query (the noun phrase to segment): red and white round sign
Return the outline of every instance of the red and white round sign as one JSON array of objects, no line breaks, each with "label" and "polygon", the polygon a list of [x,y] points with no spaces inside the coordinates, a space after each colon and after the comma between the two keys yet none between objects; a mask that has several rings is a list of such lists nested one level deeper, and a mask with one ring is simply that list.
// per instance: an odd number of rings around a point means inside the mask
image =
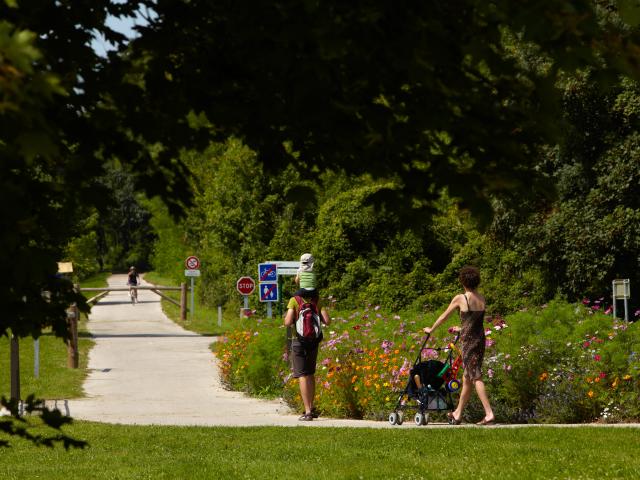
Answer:
[{"label": "red and white round sign", "polygon": [[195,270],[199,269],[200,265],[200,262],[197,256],[189,256],[185,261],[185,265],[187,269],[191,270]]},{"label": "red and white round sign", "polygon": [[250,277],[242,277],[238,279],[236,287],[239,293],[243,295],[250,295],[255,289],[255,281]]}]

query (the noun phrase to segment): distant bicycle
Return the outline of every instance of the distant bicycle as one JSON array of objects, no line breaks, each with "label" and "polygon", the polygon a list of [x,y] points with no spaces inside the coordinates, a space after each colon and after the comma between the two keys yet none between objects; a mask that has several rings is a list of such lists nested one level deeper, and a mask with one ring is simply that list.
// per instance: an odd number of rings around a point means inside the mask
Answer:
[{"label": "distant bicycle", "polygon": [[127,285],[129,285],[129,294],[131,299],[131,303],[134,304],[138,302],[137,295],[137,287],[139,283],[140,279],[138,274],[134,266],[131,266],[128,274]]},{"label": "distant bicycle", "polygon": [[131,300],[132,305],[133,304],[137,303],[137,288],[134,286],[130,286],[129,292]]}]

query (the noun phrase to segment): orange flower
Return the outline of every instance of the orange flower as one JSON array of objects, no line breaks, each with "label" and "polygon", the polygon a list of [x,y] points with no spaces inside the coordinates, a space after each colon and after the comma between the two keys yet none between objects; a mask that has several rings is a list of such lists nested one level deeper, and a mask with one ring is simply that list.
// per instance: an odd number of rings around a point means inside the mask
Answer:
[{"label": "orange flower", "polygon": [[631,375],[628,374],[624,376],[623,379],[623,380],[628,381],[632,379]]},{"label": "orange flower", "polygon": [[589,398],[593,398],[594,396],[594,392],[590,390],[587,394],[589,397]]},{"label": "orange flower", "polygon": [[539,377],[540,382],[541,381],[545,381],[548,377],[548,373],[547,372],[543,372]]},{"label": "orange flower", "polygon": [[355,382],[357,379],[358,378],[357,375],[354,375],[351,380],[351,383],[355,383]]}]

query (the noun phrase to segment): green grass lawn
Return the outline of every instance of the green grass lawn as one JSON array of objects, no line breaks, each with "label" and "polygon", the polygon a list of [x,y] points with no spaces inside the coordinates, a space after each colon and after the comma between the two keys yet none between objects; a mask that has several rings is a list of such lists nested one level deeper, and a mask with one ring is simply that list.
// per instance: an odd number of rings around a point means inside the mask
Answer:
[{"label": "green grass lawn", "polygon": [[[93,343],[89,336],[79,336],[79,369],[67,368],[67,347],[63,340],[48,333],[40,337],[40,369],[38,379],[34,375],[34,341],[31,337],[20,339],[20,369],[21,397],[25,398],[32,393],[39,398],[50,399],[73,398],[82,396],[82,384],[86,376],[88,353]],[[8,398],[10,394],[10,383],[8,361],[5,368],[0,368],[0,394]],[[0,342],[0,358],[9,359],[9,341],[8,337],[1,337]]]},{"label": "green grass lawn", "polygon": [[[85,279],[80,282],[80,287],[94,288],[107,286],[107,279],[111,276],[111,272],[101,272],[89,278]],[[89,298],[95,295],[98,292],[84,292],[85,297]]]},{"label": "green grass lawn", "polygon": [[640,478],[640,432],[638,428],[605,428],[589,427],[567,428],[434,428],[377,430],[379,429],[261,427],[257,428],[121,426],[79,422],[65,430],[73,436],[88,441],[90,446],[83,450],[35,447],[23,441],[12,440],[13,448],[1,450],[0,479],[59,479],[80,478],[103,479],[219,479],[254,478],[370,479],[469,478],[477,479],[580,478]]},{"label": "green grass lawn", "polygon": [[[88,353],[94,343],[89,336],[86,327],[86,316],[82,314],[78,325],[79,339],[79,369],[72,369],[67,367],[67,348],[66,343],[49,332],[45,332],[40,338],[40,366],[38,379],[34,375],[34,340],[30,337],[20,339],[20,371],[21,397],[25,398],[32,393],[38,398],[49,399],[74,398],[82,396],[82,385],[87,373],[87,365]],[[5,368],[0,368],[0,396],[10,397],[10,383],[8,361]],[[101,273],[83,281],[81,286],[90,287],[97,287],[106,286],[109,273]],[[9,341],[8,337],[1,337],[0,342],[0,358],[9,359]],[[87,292],[85,296],[90,296],[95,292]]]}]

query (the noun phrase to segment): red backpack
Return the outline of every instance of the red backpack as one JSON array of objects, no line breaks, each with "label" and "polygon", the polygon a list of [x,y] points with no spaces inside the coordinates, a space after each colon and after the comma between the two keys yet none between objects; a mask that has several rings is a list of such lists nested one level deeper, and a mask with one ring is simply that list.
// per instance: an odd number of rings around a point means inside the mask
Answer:
[{"label": "red backpack", "polygon": [[309,346],[315,346],[321,341],[323,337],[321,320],[317,305],[317,298],[312,298],[310,302],[304,302],[303,298],[299,296],[294,296],[299,306],[299,312],[295,324],[296,332],[298,340],[303,344]]}]

